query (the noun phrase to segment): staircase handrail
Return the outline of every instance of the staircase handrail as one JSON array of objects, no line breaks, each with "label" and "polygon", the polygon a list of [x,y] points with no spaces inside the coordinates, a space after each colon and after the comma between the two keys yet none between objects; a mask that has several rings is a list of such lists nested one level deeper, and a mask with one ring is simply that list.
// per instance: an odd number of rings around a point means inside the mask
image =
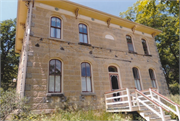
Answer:
[{"label": "staircase handrail", "polygon": [[166,111],[169,112],[169,110],[165,109],[165,108],[158,104],[157,103],[146,96],[140,91],[136,89],[135,91],[137,92],[145,98],[157,106],[160,107]]},{"label": "staircase handrail", "polygon": [[152,91],[158,95],[165,100],[171,103],[171,104],[178,105],[176,106],[180,107],[180,105],[179,105],[171,100],[162,95],[151,88],[150,87],[151,91]]}]

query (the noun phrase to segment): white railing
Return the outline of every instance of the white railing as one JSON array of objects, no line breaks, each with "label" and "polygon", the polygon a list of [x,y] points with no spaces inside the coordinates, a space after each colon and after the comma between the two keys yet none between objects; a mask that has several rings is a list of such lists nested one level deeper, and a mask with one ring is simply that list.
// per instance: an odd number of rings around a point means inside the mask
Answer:
[{"label": "white railing", "polygon": [[[149,91],[151,95],[151,99],[155,101],[165,108],[169,110],[174,113],[174,114],[178,116],[179,120],[180,118],[180,110],[179,109],[180,105],[178,105],[178,104],[174,102],[162,95],[157,92],[153,89],[149,88]],[[176,110],[172,109],[168,104],[167,106],[167,103],[175,107]],[[166,103],[164,103],[165,100]]]},{"label": "white railing", "polygon": [[128,111],[132,111],[132,102],[130,94],[132,91],[133,90],[134,92],[134,88],[123,88],[125,89],[114,90],[116,91],[106,92],[105,95],[105,99],[106,111],[111,112],[117,111],[119,110],[123,111],[121,110]]},{"label": "white railing", "polygon": [[[136,89],[135,91],[136,99],[138,101],[136,101],[139,107],[139,111],[140,109],[140,104],[139,103],[143,104],[144,106],[150,110],[155,114],[161,118],[163,120],[161,121],[165,121],[165,115],[163,109],[168,112],[169,112],[169,111],[154,101],[152,100],[144,94],[142,94],[144,93]],[[150,105],[145,102],[146,101],[141,99],[142,97],[155,106],[159,108],[159,111],[157,111],[150,106]]]}]

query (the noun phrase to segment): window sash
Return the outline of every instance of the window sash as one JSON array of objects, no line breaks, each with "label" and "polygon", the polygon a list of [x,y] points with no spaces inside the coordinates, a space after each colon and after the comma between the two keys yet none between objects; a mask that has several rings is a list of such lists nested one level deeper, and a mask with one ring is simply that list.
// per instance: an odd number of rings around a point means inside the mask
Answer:
[{"label": "window sash", "polygon": [[135,85],[138,90],[142,90],[141,87],[140,80],[136,79],[135,80]]},{"label": "window sash", "polygon": [[151,80],[152,84],[152,87],[155,88],[157,87],[156,84],[155,80]]},{"label": "window sash", "polygon": [[88,44],[88,35],[87,26],[83,24],[79,24],[79,42],[86,43]]},{"label": "window sash", "polygon": [[[61,19],[60,19],[56,17],[52,17],[51,20],[51,26],[50,37],[55,38],[61,39]],[[54,24],[52,20],[54,19]]]},{"label": "window sash", "polygon": [[147,46],[146,41],[142,39],[142,43],[144,52],[144,54],[148,55],[149,54]]},{"label": "window sash", "polygon": [[92,88],[91,75],[91,67],[89,63],[81,63],[81,80],[82,92],[92,92]]},{"label": "window sash", "polygon": [[[49,64],[49,78],[48,82],[49,80],[48,92],[51,93],[60,93],[61,91],[61,71],[62,65],[61,61],[54,59],[55,60],[50,60]],[[50,66],[51,66],[53,67],[50,68]]]},{"label": "window sash", "polygon": [[134,52],[133,44],[132,43],[128,43],[128,49],[130,52]]},{"label": "window sash", "polygon": [[82,92],[92,92],[92,88],[91,77],[85,76],[87,77],[83,77],[82,75],[81,80],[82,85],[81,83],[82,88]]}]

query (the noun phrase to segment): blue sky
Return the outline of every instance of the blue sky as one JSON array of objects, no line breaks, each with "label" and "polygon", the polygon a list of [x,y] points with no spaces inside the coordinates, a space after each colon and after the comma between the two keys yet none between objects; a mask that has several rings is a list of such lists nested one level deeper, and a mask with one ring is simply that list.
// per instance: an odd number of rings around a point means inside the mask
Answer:
[{"label": "blue sky", "polygon": [[[117,16],[119,16],[119,13],[122,12],[126,11],[128,8],[129,7],[133,5],[137,0],[70,0],[70,1],[87,6],[104,12]],[[17,0],[0,0],[0,21],[2,21],[8,19],[12,19],[16,18],[17,14]]]}]

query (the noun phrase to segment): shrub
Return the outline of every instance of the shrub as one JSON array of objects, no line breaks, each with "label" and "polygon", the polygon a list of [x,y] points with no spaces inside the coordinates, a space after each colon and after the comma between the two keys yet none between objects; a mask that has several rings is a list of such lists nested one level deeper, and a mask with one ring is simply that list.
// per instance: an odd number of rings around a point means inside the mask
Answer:
[{"label": "shrub", "polygon": [[180,92],[179,88],[180,90],[180,84],[178,83],[173,83],[175,84],[170,84],[169,87],[171,94],[176,95],[174,94],[179,94]]},{"label": "shrub", "polygon": [[0,103],[1,107],[0,108],[0,116],[1,120],[3,120],[4,121],[7,117],[8,116],[14,111],[15,112],[16,110],[16,117],[20,117],[20,116],[24,115],[24,112],[28,111],[28,107],[25,105],[26,99],[20,99],[19,95],[17,94],[16,94],[15,90],[12,89],[5,91],[1,88],[0,91],[1,89]]},{"label": "shrub", "polygon": [[[180,95],[178,94],[174,95],[170,95],[168,98],[172,100],[174,102],[180,105]],[[178,115],[177,117],[174,113],[171,112],[166,114],[172,115],[171,116],[171,119],[177,119],[178,121]],[[174,106],[170,105],[169,105],[172,109],[176,111],[176,108]],[[180,111],[180,108],[179,109]]]}]

